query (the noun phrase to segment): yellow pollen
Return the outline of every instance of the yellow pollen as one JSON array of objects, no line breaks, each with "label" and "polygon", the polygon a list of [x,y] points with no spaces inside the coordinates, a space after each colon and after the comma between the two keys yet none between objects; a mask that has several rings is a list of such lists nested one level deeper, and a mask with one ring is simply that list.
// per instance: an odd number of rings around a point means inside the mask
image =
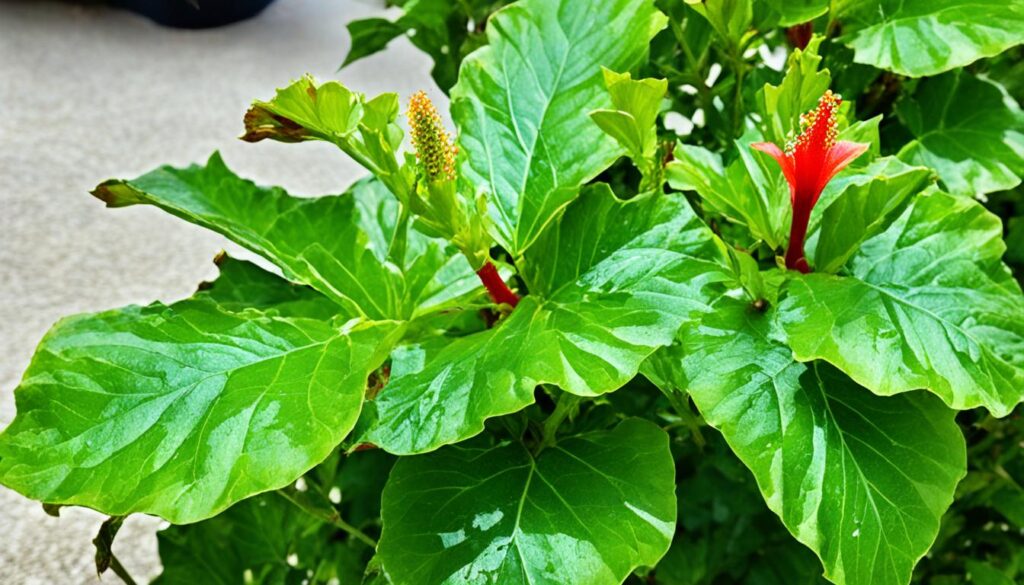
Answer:
[{"label": "yellow pollen", "polygon": [[411,130],[411,137],[417,158],[429,181],[456,180],[456,167],[455,162],[458,151],[444,127],[440,115],[425,92],[419,91],[409,99],[408,117]]},{"label": "yellow pollen", "polygon": [[816,108],[800,116],[801,133],[794,139],[788,140],[785,146],[785,154],[792,155],[798,151],[813,147],[825,150],[832,148],[835,144],[838,132],[837,127],[837,112],[842,100],[840,95],[828,90],[820,98]]}]

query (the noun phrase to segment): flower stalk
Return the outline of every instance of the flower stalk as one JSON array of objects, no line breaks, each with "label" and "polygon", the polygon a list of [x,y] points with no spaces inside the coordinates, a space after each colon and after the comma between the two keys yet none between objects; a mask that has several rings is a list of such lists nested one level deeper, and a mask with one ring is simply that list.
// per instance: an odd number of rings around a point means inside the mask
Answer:
[{"label": "flower stalk", "polygon": [[424,91],[419,91],[410,98],[408,112],[412,140],[422,180],[420,188],[411,200],[412,211],[430,231],[449,240],[460,249],[467,258],[494,302],[515,307],[520,297],[510,289],[501,277],[489,256],[490,239],[486,230],[486,206],[481,198],[466,200],[459,192],[457,169],[458,148],[445,129],[440,114]]},{"label": "flower stalk", "polygon": [[498,304],[506,304],[512,307],[516,307],[520,299],[518,295],[510,289],[501,277],[493,263],[488,259],[481,268],[476,273],[485,287],[493,301]]},{"label": "flower stalk", "polygon": [[804,273],[812,271],[805,257],[804,244],[811,213],[825,187],[834,176],[867,150],[868,144],[845,141],[836,141],[838,109],[842,101],[840,96],[828,90],[820,99],[815,109],[801,116],[801,132],[796,138],[787,142],[784,150],[772,143],[766,142],[753,143],[750,147],[771,155],[780,166],[790,188],[792,215],[789,241],[785,256],[786,267]]}]

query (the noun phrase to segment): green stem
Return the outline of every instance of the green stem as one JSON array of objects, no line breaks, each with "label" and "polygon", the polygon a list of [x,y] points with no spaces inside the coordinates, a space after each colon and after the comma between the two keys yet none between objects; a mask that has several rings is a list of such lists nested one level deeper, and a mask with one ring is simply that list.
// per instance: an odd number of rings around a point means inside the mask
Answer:
[{"label": "green stem", "polygon": [[336,510],[332,513],[328,514],[323,511],[312,506],[298,498],[296,498],[286,490],[280,488],[277,492],[290,502],[309,514],[345,532],[351,536],[363,542],[372,548],[376,549],[378,542],[354,526],[344,521]]},{"label": "green stem", "polygon": [[556,444],[556,437],[557,431],[565,419],[575,414],[578,410],[579,406],[582,401],[582,397],[566,392],[562,392],[558,399],[555,409],[544,422],[542,426],[542,440],[537,450],[538,453],[546,448]]},{"label": "green stem", "polygon": [[687,428],[690,432],[696,444],[702,448],[706,443],[701,432],[701,427],[703,423],[699,416],[694,414],[686,400],[679,393],[670,390],[666,391],[662,390],[673,409],[680,418],[679,424]]},{"label": "green stem", "polygon": [[126,585],[137,585],[135,581],[119,561],[116,556],[111,553],[110,560],[110,568],[122,581]]},{"label": "green stem", "polygon": [[404,259],[406,251],[408,234],[408,226],[410,214],[406,205],[400,203],[400,214],[396,225],[394,234],[390,243],[387,255],[389,261],[400,267],[404,267]]}]

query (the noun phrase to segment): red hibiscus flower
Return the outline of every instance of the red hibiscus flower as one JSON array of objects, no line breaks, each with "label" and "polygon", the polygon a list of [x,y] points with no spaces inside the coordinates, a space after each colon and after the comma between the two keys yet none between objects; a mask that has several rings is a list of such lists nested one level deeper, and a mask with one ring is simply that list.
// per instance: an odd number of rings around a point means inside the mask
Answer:
[{"label": "red hibiscus flower", "polygon": [[829,90],[820,98],[817,108],[801,116],[802,131],[796,139],[786,143],[784,151],[774,144],[766,142],[752,143],[751,147],[771,155],[779,164],[789,185],[793,212],[789,242],[785,259],[787,268],[806,273],[811,271],[804,255],[804,241],[811,212],[828,182],[839,172],[868,149],[869,145],[845,141],[836,141],[836,115],[842,98]]}]

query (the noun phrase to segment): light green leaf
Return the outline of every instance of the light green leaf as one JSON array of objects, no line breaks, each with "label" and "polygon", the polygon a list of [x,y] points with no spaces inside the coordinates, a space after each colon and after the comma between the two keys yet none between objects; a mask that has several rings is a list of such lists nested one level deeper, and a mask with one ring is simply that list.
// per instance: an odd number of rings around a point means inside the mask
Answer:
[{"label": "light green leaf", "polygon": [[622,146],[639,165],[654,153],[657,143],[657,130],[655,126],[661,103],[667,93],[667,80],[650,78],[633,80],[629,73],[617,73],[604,68],[604,79],[613,103],[613,109],[598,110],[589,113],[596,123]]},{"label": "light green leaf", "polygon": [[[210,293],[203,292],[171,305],[136,306],[65,318],[44,337],[15,395],[18,415],[0,437],[0,483],[42,502],[88,506],[112,515],[151,513],[180,524],[208,518],[249,496],[286,485],[324,459],[349,434],[359,415],[368,375],[380,365],[402,330],[393,322],[374,323],[289,316],[272,309],[238,309],[220,305]],[[213,287],[221,297],[232,284],[221,279]]]},{"label": "light green leaf", "polygon": [[279,90],[269,102],[256,101],[245,115],[245,133],[241,139],[251,142],[269,139],[285,142],[299,142],[309,140],[321,140],[333,143],[374,175],[402,202],[408,201],[415,177],[414,170],[402,166],[397,154],[403,138],[403,131],[396,121],[399,112],[398,95],[389,92],[368,100],[362,93],[352,91],[335,80],[319,84],[308,75]]},{"label": "light green leaf", "polygon": [[1024,296],[1000,258],[1005,250],[999,219],[971,200],[938,192],[921,194],[886,231],[864,242],[847,266],[849,275],[808,274],[791,278],[779,309],[779,319],[798,360],[825,359],[877,394],[888,395],[923,388],[931,390],[955,410],[984,406],[997,416],[1004,416],[1024,398]]},{"label": "light green leaf", "polygon": [[504,443],[494,446],[451,446],[432,454],[399,460],[383,493],[383,530],[378,553],[395,585],[558,584],[618,585],[638,566],[653,566],[667,550],[675,529],[674,467],[666,433],[651,423],[630,418],[611,431],[590,433],[562,440],[535,456],[519,443]]},{"label": "light green leaf", "polygon": [[742,38],[752,26],[753,12],[753,0],[685,0],[693,9],[704,17],[710,23],[717,34],[725,41],[726,45],[734,47],[739,45]]},{"label": "light green leaf", "polygon": [[[613,107],[601,76],[601,67],[626,72],[642,62],[651,39],[666,23],[665,17],[655,9],[652,0],[523,0],[499,10],[487,22],[489,45],[474,52],[463,63],[458,84],[452,89],[452,115],[460,130],[460,144],[469,157],[461,171],[488,194],[495,240],[518,258],[548,224],[578,194],[578,189],[614,162],[621,154],[620,148],[585,113]],[[610,36],[607,31],[622,31]]]},{"label": "light green leaf", "polygon": [[549,382],[573,394],[591,396],[616,390],[635,376],[640,365],[656,348],[670,343],[679,327],[718,293],[716,283],[729,278],[725,251],[680,195],[646,195],[624,202],[617,200],[605,184],[585,191],[538,241],[537,249],[524,257],[522,275],[528,280],[531,292],[508,317],[489,330],[456,339],[438,352],[423,352],[404,373],[393,372],[390,383],[368,406],[357,433],[360,441],[372,443],[396,454],[421,453],[480,433],[487,418],[515,412],[533,402],[536,385]]},{"label": "light green leaf", "polygon": [[814,269],[819,272],[833,273],[840,269],[857,250],[862,242],[887,228],[907,200],[924,189],[930,183],[932,172],[927,168],[910,166],[893,157],[879,158],[860,173],[849,176],[844,182],[845,186],[832,203],[826,207],[821,215],[820,227],[811,243],[813,247]]},{"label": "light green leaf", "polygon": [[688,330],[678,344],[657,353],[650,364],[672,388],[688,392],[710,425],[720,430],[736,454],[751,469],[767,503],[796,538],[819,554],[829,580],[842,585],[906,585],[918,560],[928,551],[938,532],[941,516],[952,502],[956,485],[966,472],[966,448],[953,414],[939,400],[922,391],[893,397],[877,397],[825,362],[796,363],[788,347],[770,338],[771,316],[756,311],[744,300],[724,297],[696,328]]},{"label": "light green leaf", "polygon": [[106,181],[93,192],[113,208],[148,203],[184,219],[220,233],[262,255],[281,267],[289,279],[310,285],[340,304],[349,313],[375,319],[408,319],[453,307],[466,297],[480,294],[480,284],[465,258],[442,240],[430,239],[410,229],[403,266],[395,266],[388,253],[396,234],[400,206],[376,180],[357,182],[346,195],[297,199],[278,187],[263,188],[232,173],[217,153],[203,167],[194,165],[183,169],[163,167],[135,179]]},{"label": "light green leaf", "polygon": [[948,191],[954,194],[973,197],[996,191],[1011,189],[1019,184],[1024,173],[1024,116],[1016,103],[995,83],[959,70],[921,81],[913,95],[900,102],[897,110],[900,118],[916,137],[900,150],[898,156],[909,163],[934,168]]},{"label": "light green leaf", "polygon": [[779,170],[765,165],[776,164],[766,157],[757,156],[748,146],[759,138],[751,132],[736,142],[738,157],[726,167],[718,154],[701,147],[679,144],[674,151],[674,160],[666,166],[666,179],[673,189],[684,191],[695,191],[701,196],[706,209],[722,215],[733,222],[748,227],[752,239],[763,241],[771,248],[778,248],[785,242],[790,213],[788,188]]},{"label": "light green leaf", "polygon": [[800,117],[806,112],[816,107],[818,101],[831,84],[831,77],[828,70],[819,71],[821,59],[817,51],[824,37],[814,36],[805,49],[794,49],[788,58],[786,73],[780,85],[765,84],[758,97],[765,140],[782,146],[801,130]]},{"label": "light green leaf", "polygon": [[854,61],[912,77],[933,75],[970,64],[980,58],[993,56],[1024,41],[1024,5],[1018,2],[1002,0],[875,0],[849,0],[837,7],[835,16],[843,25],[843,42],[855,50]]},{"label": "light green leaf", "polygon": [[870,119],[853,122],[839,132],[837,140],[869,144],[868,150],[849,164],[849,168],[854,169],[867,166],[880,156],[880,142],[879,127],[883,115],[878,115]]}]

